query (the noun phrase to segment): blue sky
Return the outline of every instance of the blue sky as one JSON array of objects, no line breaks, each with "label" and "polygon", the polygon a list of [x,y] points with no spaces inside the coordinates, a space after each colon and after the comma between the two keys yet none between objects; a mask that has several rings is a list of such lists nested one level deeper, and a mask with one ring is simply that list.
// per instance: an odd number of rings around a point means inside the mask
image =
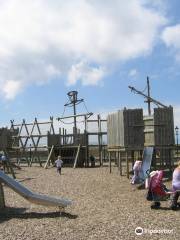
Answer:
[{"label": "blue sky", "polygon": [[[175,124],[180,126],[180,105],[179,100],[180,80],[180,17],[178,13],[180,6],[180,1],[176,0],[113,0],[71,0],[67,1],[61,0],[0,0],[0,75],[1,91],[0,95],[1,119],[2,126],[8,126],[11,118],[20,123],[23,118],[31,121],[36,117],[44,120],[52,116],[56,117],[61,116],[67,99],[67,91],[78,90],[80,98],[84,98],[89,111],[96,113],[108,113],[125,107],[130,108],[142,108],[147,109],[143,98],[130,92],[127,85],[131,85],[142,91],[146,85],[146,77],[149,76],[152,96],[166,105],[174,106]],[[78,106],[78,112],[85,112],[84,106]]]}]

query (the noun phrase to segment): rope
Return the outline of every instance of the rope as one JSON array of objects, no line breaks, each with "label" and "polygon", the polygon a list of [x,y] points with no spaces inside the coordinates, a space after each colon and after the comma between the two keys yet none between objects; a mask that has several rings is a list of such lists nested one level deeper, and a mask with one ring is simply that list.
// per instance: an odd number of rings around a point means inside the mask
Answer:
[{"label": "rope", "polygon": [[143,94],[147,89],[147,84],[146,86],[142,92]]},{"label": "rope", "polygon": [[[63,120],[59,119],[59,121],[60,121],[64,124],[69,124],[69,125],[74,123],[74,121],[72,122],[64,122]],[[64,108],[63,112],[61,116],[63,118],[66,108],[67,107],[73,107],[69,105],[70,106],[64,106]],[[88,109],[85,103],[85,101],[83,101],[84,107],[87,112],[88,115],[89,113]],[[80,121],[75,121],[78,123],[83,123],[86,121],[84,120]],[[87,117],[87,119],[90,118],[91,115]],[[77,105],[83,102],[80,102],[75,105]]]}]

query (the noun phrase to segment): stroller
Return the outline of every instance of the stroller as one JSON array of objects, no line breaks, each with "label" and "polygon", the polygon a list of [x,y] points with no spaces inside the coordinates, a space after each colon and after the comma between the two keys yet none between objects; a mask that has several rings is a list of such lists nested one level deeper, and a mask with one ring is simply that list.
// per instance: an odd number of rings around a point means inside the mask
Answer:
[{"label": "stroller", "polygon": [[149,186],[148,192],[146,198],[148,201],[152,201],[151,209],[157,209],[160,207],[161,203],[159,202],[164,201],[170,199],[170,194],[174,193],[172,192],[170,192],[163,183],[162,181],[164,173],[161,169],[160,171],[154,171],[150,173],[150,177]]}]

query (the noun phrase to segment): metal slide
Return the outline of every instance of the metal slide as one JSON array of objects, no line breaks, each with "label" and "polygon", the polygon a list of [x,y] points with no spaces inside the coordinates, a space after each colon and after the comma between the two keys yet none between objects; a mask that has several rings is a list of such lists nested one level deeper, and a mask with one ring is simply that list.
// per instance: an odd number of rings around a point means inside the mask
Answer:
[{"label": "metal slide", "polygon": [[49,196],[41,194],[37,194],[37,193],[31,191],[15,180],[4,173],[5,172],[0,171],[0,181],[5,183],[6,185],[12,189],[17,193],[29,201],[35,204],[43,205],[48,206],[52,206],[65,207],[72,204],[72,201],[66,199],[54,197]]}]

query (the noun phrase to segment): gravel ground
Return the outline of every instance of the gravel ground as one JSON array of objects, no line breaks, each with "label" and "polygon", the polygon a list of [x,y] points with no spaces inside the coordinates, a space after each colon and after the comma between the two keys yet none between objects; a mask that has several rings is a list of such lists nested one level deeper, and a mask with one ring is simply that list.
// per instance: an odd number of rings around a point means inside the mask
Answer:
[{"label": "gravel ground", "polygon": [[[64,168],[60,177],[54,168],[46,170],[39,167],[25,167],[17,173],[17,180],[32,190],[40,193],[73,199],[73,205],[67,208],[61,215],[55,207],[50,208],[38,205],[31,204],[23,198],[7,187],[4,187],[7,209],[0,213],[0,239],[7,240],[41,240],[39,239],[47,240],[64,239],[71,240],[82,240],[91,239],[95,240],[124,239],[180,239],[180,219],[179,221],[180,211],[173,211],[169,210],[170,201],[163,202],[161,210],[150,210],[150,203],[145,200],[145,190],[139,190],[130,184],[127,178],[118,176],[117,168],[113,168],[112,174],[109,174],[109,169],[106,167],[99,168],[79,169]],[[146,232],[139,236],[135,234],[135,227],[142,227]],[[153,230],[159,230],[159,233],[152,233]],[[171,230],[163,234],[164,230]],[[166,185],[170,185],[170,182]]]}]

